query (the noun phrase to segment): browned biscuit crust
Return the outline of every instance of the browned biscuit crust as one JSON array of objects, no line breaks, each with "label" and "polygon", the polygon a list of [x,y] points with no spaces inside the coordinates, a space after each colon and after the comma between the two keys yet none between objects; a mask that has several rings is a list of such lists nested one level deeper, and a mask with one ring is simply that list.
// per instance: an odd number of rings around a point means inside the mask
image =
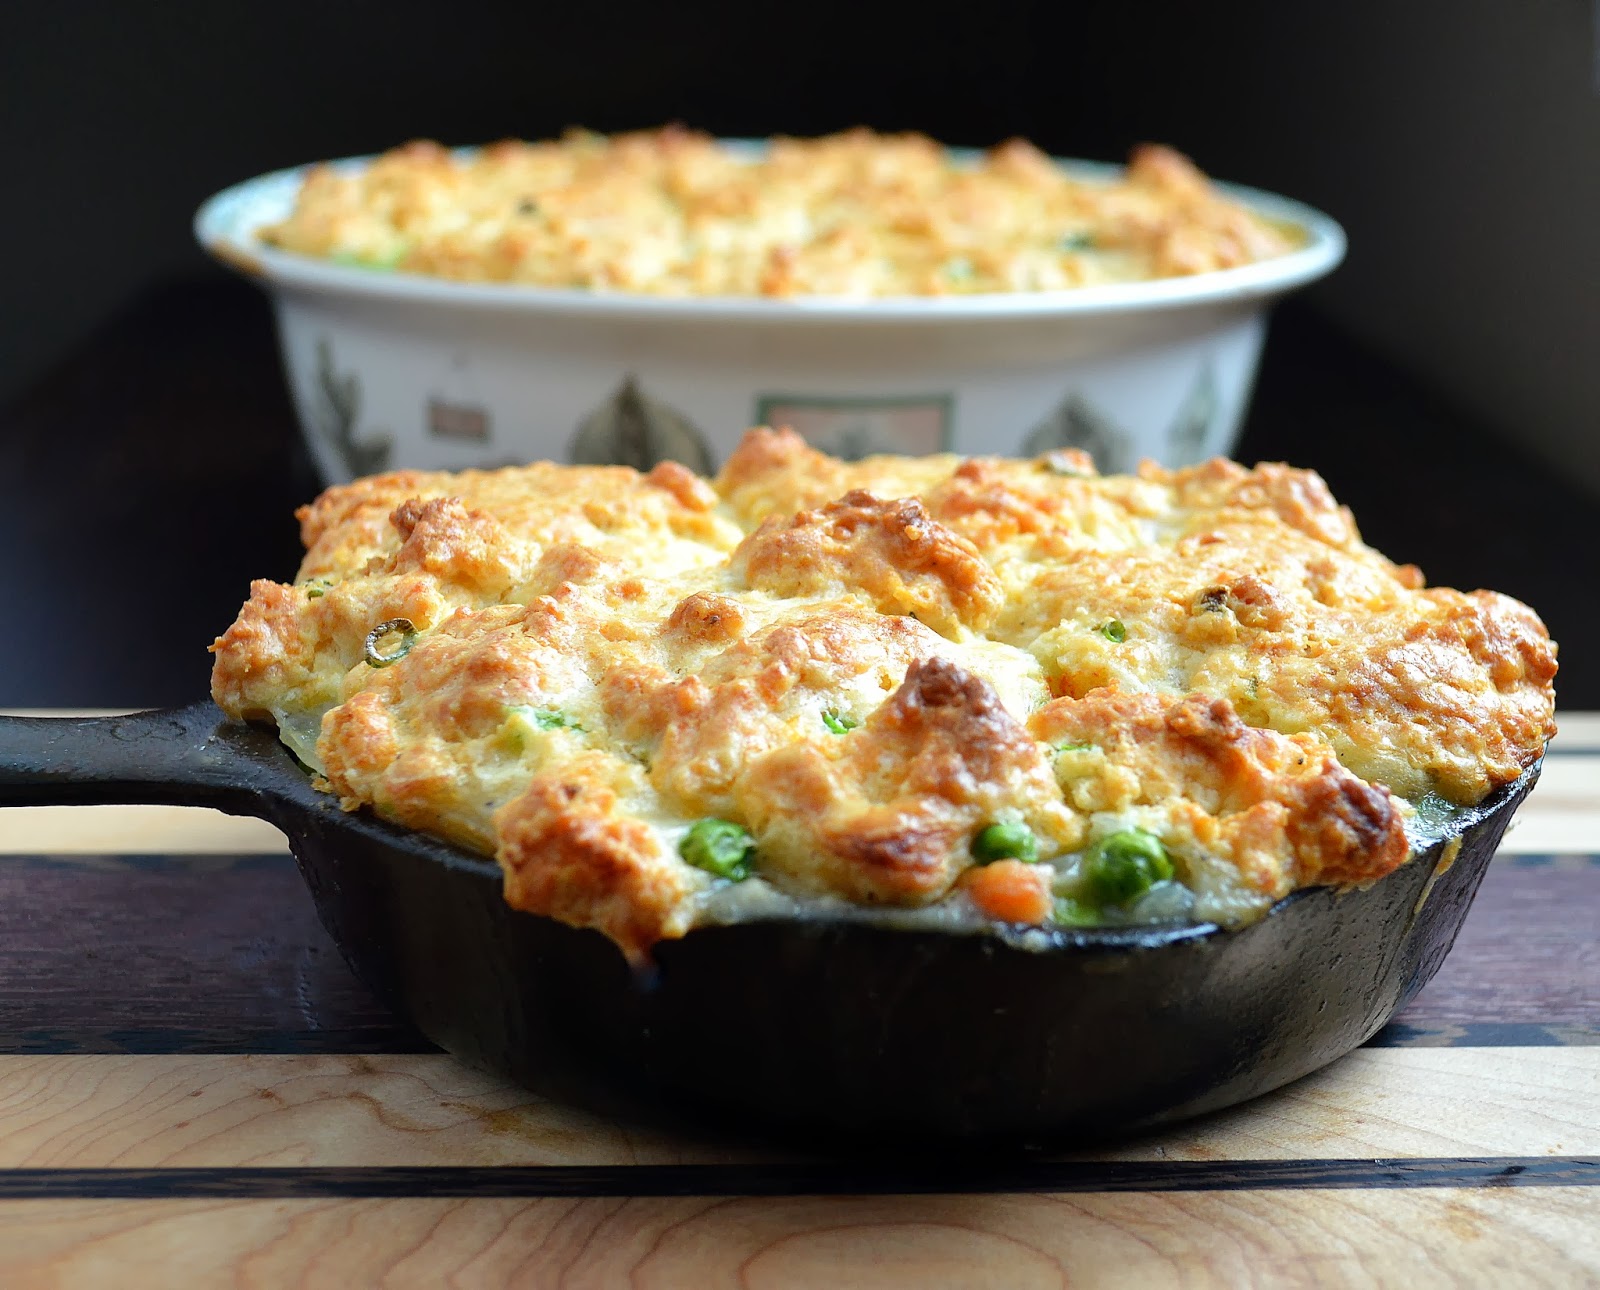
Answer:
[{"label": "browned biscuit crust", "polygon": [[854,490],[818,511],[803,511],[787,519],[771,517],[733,552],[733,568],[751,588],[786,597],[861,594],[880,614],[911,614],[944,635],[957,635],[962,628],[982,630],[1001,606],[1002,588],[971,543],[931,519],[917,498],[881,500],[862,490]]}]

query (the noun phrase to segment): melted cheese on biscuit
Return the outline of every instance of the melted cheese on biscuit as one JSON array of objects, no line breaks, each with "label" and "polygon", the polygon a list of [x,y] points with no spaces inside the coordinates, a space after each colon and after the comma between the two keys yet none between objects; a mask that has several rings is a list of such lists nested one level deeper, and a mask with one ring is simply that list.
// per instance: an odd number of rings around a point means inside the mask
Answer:
[{"label": "melted cheese on biscuit", "polygon": [[[1552,735],[1554,647],[1533,611],[1495,593],[1426,589],[1418,572],[1371,551],[1316,475],[1269,464],[1249,470],[1229,462],[1100,478],[1080,453],[1031,460],[878,457],[851,464],[822,456],[792,433],[755,430],[711,485],[671,462],[649,471],[548,465],[454,475],[405,471],[331,489],[300,514],[308,553],[295,585],[257,582],[236,623],[215,643],[214,697],[235,717],[276,720],[283,737],[345,803],[497,856],[511,905],[603,931],[633,957],[701,922],[807,907],[874,906],[970,918],[974,838],[993,823],[1025,827],[1037,846],[1039,883],[1070,893],[1088,847],[1115,830],[1137,827],[1160,838],[1188,894],[1180,911],[1233,925],[1251,919],[1300,884],[1367,884],[1406,860],[1405,799],[1433,793],[1468,804],[1519,775]],[[685,862],[677,847],[696,820],[737,822],[755,838],[756,876],[736,885]],[[403,656],[373,667],[366,636],[397,617],[415,628]]]}]

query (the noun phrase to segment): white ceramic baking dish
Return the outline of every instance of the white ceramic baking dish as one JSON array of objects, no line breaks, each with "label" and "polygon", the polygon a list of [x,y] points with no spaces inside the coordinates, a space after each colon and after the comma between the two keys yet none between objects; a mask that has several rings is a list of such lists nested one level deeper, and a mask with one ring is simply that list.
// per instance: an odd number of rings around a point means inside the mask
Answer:
[{"label": "white ceramic baking dish", "polygon": [[[1261,214],[1305,230],[1302,248],[1269,261],[1196,276],[1050,292],[873,299],[669,298],[455,281],[343,265],[263,246],[257,230],[288,215],[304,170],[298,169],[264,175],[215,194],[196,213],[195,236],[212,255],[259,280],[273,298],[291,393],[316,463],[329,482],[395,467],[456,468],[533,460],[615,461],[644,467],[665,456],[710,471],[751,424],[790,425],[822,448],[852,458],[872,451],[1031,454],[1063,445],[1087,448],[1104,472],[1127,469],[1146,456],[1177,466],[1231,450],[1246,409],[1272,300],[1331,271],[1345,254],[1344,233],[1328,216],[1286,199],[1230,184],[1218,187]],[[1106,177],[1112,167],[1065,160],[1076,173]]]}]

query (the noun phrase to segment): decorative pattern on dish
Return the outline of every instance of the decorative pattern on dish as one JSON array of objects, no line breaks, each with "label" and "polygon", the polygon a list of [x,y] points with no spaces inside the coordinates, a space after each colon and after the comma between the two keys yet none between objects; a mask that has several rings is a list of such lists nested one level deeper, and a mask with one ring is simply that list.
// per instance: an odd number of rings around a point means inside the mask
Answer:
[{"label": "decorative pattern on dish", "polygon": [[391,457],[392,438],[382,430],[358,439],[356,435],[362,403],[360,378],[353,372],[340,372],[335,368],[331,345],[327,337],[320,337],[316,344],[317,363],[315,388],[309,394],[313,421],[321,436],[354,475],[363,475],[386,469]]},{"label": "decorative pattern on dish", "polygon": [[1224,196],[1186,158],[1166,147],[1141,145],[1117,180],[1075,178],[1030,144],[1014,139],[967,163],[925,136],[857,130],[817,139],[775,138],[759,155],[677,127],[608,137],[577,131],[546,143],[501,142],[464,157],[420,140],[387,152],[355,174],[318,166],[308,172],[289,218],[262,230],[263,241],[284,249],[378,270],[394,269],[452,279],[679,296],[834,297],[934,296],[1041,291],[1184,276],[1253,263],[1295,250],[1300,238]]},{"label": "decorative pattern on dish", "polygon": [[644,470],[669,459],[706,474],[711,470],[712,456],[700,430],[682,414],[645,394],[634,376],[626,375],[610,398],[583,419],[567,449],[570,462],[581,465],[621,464]]},{"label": "decorative pattern on dish", "polygon": [[950,450],[955,399],[948,393],[893,396],[836,396],[763,394],[755,400],[755,424],[787,426],[820,451],[850,461],[882,453],[919,455]]},{"label": "decorative pattern on dish", "polygon": [[787,432],[752,431],[712,484],[670,461],[642,474],[624,467],[533,466],[490,472],[388,474],[330,490],[299,514],[308,553],[295,585],[261,582],[215,650],[214,697],[235,717],[267,720],[345,803],[497,856],[512,905],[603,931],[634,957],[698,924],[865,904],[920,912],[931,925],[1110,924],[1196,919],[1241,925],[1299,885],[1366,885],[1406,861],[1409,798],[1475,803],[1535,760],[1552,732],[1555,649],[1534,612],[1502,595],[1425,588],[1420,572],[1369,549],[1317,475],[1275,464],[1248,469],[1227,461],[1101,478],[1085,454],[1064,449],[1030,461],[945,456],[835,460]]},{"label": "decorative pattern on dish", "polygon": [[[1022,443],[1023,454],[1040,455],[1059,449],[1078,449],[1088,454],[1096,463],[1114,474],[1137,466],[1137,436],[1121,426],[1112,417],[1098,410],[1084,394],[1075,390],[1066,394],[1051,413],[1029,431]],[[1192,385],[1165,431],[1162,460],[1173,466],[1191,465],[1204,459],[1206,442],[1213,441],[1218,402],[1215,364],[1208,358],[1200,367]]]}]

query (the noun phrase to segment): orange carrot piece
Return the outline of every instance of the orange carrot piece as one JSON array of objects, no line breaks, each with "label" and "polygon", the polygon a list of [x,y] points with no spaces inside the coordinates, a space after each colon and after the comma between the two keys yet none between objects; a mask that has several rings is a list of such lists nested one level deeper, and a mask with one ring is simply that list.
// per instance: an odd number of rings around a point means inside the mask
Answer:
[{"label": "orange carrot piece", "polygon": [[1046,921],[1051,915],[1053,904],[1049,881],[1051,871],[1047,868],[1013,859],[1006,859],[968,870],[961,881],[977,908],[988,917],[1005,922],[1034,924]]}]

